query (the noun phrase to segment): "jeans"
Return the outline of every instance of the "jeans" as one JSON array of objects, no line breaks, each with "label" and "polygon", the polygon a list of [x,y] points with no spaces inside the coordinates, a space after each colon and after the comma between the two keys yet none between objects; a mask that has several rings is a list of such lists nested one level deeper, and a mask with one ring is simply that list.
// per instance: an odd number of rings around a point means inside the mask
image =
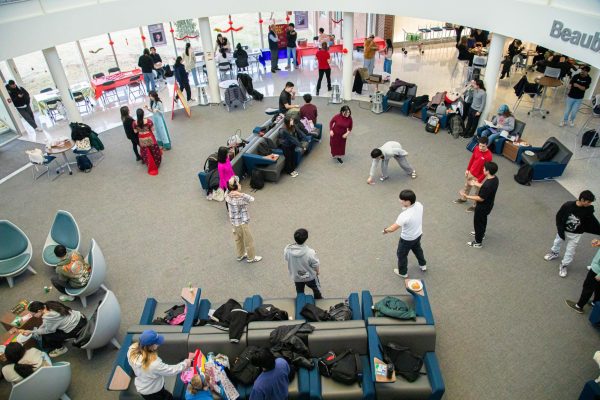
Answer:
[{"label": "jeans", "polygon": [[20,114],[32,128],[37,129],[38,127],[35,121],[34,115],[30,105],[21,108],[17,108],[17,110]]},{"label": "jeans", "polygon": [[[407,156],[395,156],[394,158],[402,169],[408,174],[411,175],[414,170],[414,169],[409,163],[406,157]],[[384,159],[381,163],[381,168],[382,176],[384,177],[388,177],[388,166],[390,159]]]},{"label": "jeans", "polygon": [[156,79],[164,79],[165,77],[164,73],[164,69],[162,68],[158,68],[160,69],[155,69],[156,73]]},{"label": "jeans", "polygon": [[143,73],[143,76],[147,92],[147,94],[150,90],[155,91],[156,89],[156,85],[153,71],[149,73]]},{"label": "jeans", "polygon": [[290,57],[293,57],[292,60],[294,64],[294,65],[298,66],[296,55],[296,47],[287,47],[287,62],[288,68],[290,65]]},{"label": "jeans", "polygon": [[593,270],[589,270],[587,275],[584,281],[582,290],[579,301],[578,300],[577,304],[582,310],[588,302],[593,293],[594,296],[594,302],[600,300],[600,283],[595,279],[597,275]]},{"label": "jeans", "polygon": [[270,50],[271,56],[271,68],[272,72],[277,70],[278,68],[278,64],[279,50],[277,49],[272,49]]},{"label": "jeans", "polygon": [[323,299],[322,294],[320,290],[320,283],[318,277],[314,278],[316,279],[306,282],[293,282],[295,283],[296,293],[304,293],[304,289],[306,285],[307,286],[311,289],[312,289],[314,296],[315,299]]},{"label": "jeans", "polygon": [[554,253],[559,254],[562,246],[562,243],[566,241],[566,248],[564,256],[561,262],[562,266],[568,266],[572,261],[574,257],[576,248],[581,238],[582,234],[571,233],[569,232],[565,232],[565,240],[561,239],[557,232],[551,251]]},{"label": "jeans", "polygon": [[420,266],[426,266],[426,262],[420,241],[422,236],[419,236],[417,239],[409,241],[401,238],[398,244],[397,253],[399,274],[403,275],[407,275],[408,270],[407,268],[408,262],[407,257],[410,251],[412,250],[416,257]]},{"label": "jeans", "polygon": [[195,86],[199,86],[199,83],[197,73],[197,68],[195,67],[191,69],[191,71]]},{"label": "jeans", "polygon": [[367,68],[369,75],[371,75],[373,74],[375,59],[374,57],[370,59],[365,58],[364,61],[364,68]]},{"label": "jeans", "polygon": [[574,99],[567,96],[566,101],[566,107],[565,112],[563,117],[563,121],[567,122],[569,119],[569,115],[571,121],[575,121],[574,120],[579,109],[582,103],[582,99]]},{"label": "jeans", "polygon": [[385,58],[387,59],[384,59],[384,63],[383,68],[384,72],[391,75],[391,71],[392,61],[393,60]]},{"label": "jeans", "polygon": [[487,219],[492,209],[486,207],[476,206],[474,213],[474,220],[475,242],[478,243],[482,243],[483,238],[487,227]]},{"label": "jeans", "polygon": [[331,73],[331,69],[319,69],[318,78],[316,89],[317,94],[318,93],[320,89],[323,76],[324,74],[326,77],[328,90],[331,90],[331,79],[330,75]]},{"label": "jeans", "polygon": [[66,291],[66,285],[68,284],[68,280],[62,279],[57,276],[51,278],[51,282],[52,284],[57,290],[58,291],[63,294],[67,294]]},{"label": "jeans", "polygon": [[489,138],[487,143],[488,147],[496,140],[496,138],[500,136],[501,132],[497,130],[493,130],[489,128],[490,127],[484,125],[484,126],[477,128],[476,132],[478,137],[485,137]]}]

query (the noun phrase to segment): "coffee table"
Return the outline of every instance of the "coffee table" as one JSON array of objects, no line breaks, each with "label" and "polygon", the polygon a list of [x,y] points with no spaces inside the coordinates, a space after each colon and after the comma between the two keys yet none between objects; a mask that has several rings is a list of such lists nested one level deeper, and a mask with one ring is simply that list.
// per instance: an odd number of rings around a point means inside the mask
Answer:
[{"label": "coffee table", "polygon": [[57,146],[53,146],[47,149],[47,153],[51,155],[55,155],[62,154],[64,160],[64,164],[57,169],[57,174],[59,170],[64,170],[65,166],[68,170],[70,175],[74,174],[71,168],[70,163],[67,157],[66,152],[72,149],[75,146],[71,140],[65,140],[61,145]]},{"label": "coffee table", "polygon": [[514,142],[507,140],[504,145],[502,155],[506,158],[514,162],[516,162],[519,154],[519,150],[522,148],[526,149],[534,147],[529,144],[529,143],[524,141],[520,141]]},{"label": "coffee table", "polygon": [[11,325],[17,316],[21,316],[22,318],[28,315],[32,315],[28,319],[16,328],[30,330],[35,327],[39,327],[42,323],[42,319],[34,317],[31,312],[26,310],[18,314],[14,314],[9,311],[3,314],[1,318],[0,317],[0,322],[7,331],[8,331],[15,327],[15,325]]}]

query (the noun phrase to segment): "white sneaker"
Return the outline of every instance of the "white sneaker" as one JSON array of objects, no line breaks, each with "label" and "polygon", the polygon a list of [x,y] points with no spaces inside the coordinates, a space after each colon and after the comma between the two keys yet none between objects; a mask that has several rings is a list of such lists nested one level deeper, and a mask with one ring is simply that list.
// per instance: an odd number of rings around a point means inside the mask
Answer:
[{"label": "white sneaker", "polygon": [[298,176],[300,174],[296,171],[292,171],[290,174],[291,177],[294,178]]},{"label": "white sneaker", "polygon": [[566,124],[566,123],[564,120],[560,122],[559,125],[560,127],[564,127]]},{"label": "white sneaker", "polygon": [[247,263],[252,263],[261,261],[263,257],[261,256],[256,256],[252,259],[249,259],[248,258]]},{"label": "white sneaker", "polygon": [[575,126],[574,121],[570,121],[569,124],[570,127],[574,127]]},{"label": "white sneaker", "polygon": [[48,357],[54,358],[64,354],[67,352],[68,352],[68,347],[67,349],[64,345],[63,347],[56,349],[52,351],[48,354],[50,356]]},{"label": "white sneaker", "polygon": [[559,276],[564,278],[565,277],[567,276],[567,266],[561,264],[559,268]]},{"label": "white sneaker", "polygon": [[380,181],[382,181],[382,182],[390,178],[388,177],[390,176],[382,176],[381,178],[380,176]]},{"label": "white sneaker", "polygon": [[550,252],[544,256],[544,258],[546,261],[550,261],[555,259],[559,257],[559,255],[558,253]]},{"label": "white sneaker", "polygon": [[425,265],[423,266],[419,266],[420,270],[424,272],[427,271],[427,266]]},{"label": "white sneaker", "polygon": [[244,256],[238,257],[236,258],[238,262],[243,260],[243,259],[247,258],[247,254],[242,255]]},{"label": "white sneaker", "polygon": [[65,302],[70,302],[75,300],[75,298],[74,296],[66,295],[60,295],[59,298],[60,301]]},{"label": "white sneaker", "polygon": [[591,265],[589,265],[585,268],[587,268],[587,270],[591,270]]},{"label": "white sneaker", "polygon": [[408,276],[408,274],[403,275],[402,273],[401,275],[398,268],[396,268],[393,270],[395,274],[399,275],[400,277],[407,278]]}]

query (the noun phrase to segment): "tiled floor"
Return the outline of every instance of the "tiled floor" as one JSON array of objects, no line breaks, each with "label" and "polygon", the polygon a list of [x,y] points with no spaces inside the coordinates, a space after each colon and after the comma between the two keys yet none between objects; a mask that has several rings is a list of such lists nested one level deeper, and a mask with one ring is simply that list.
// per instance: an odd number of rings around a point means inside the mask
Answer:
[{"label": "tiled floor", "polygon": [[[575,196],[583,189],[589,189],[596,193],[600,193],[600,181],[595,173],[600,166],[600,150],[596,149],[582,148],[578,145],[583,125],[590,115],[589,109],[582,108],[576,122],[576,127],[558,127],[564,105],[565,89],[560,87],[557,91],[549,90],[544,105],[551,111],[547,118],[543,119],[538,116],[527,116],[530,105],[522,104],[515,113],[516,117],[527,123],[523,138],[535,145],[541,145],[548,136],[555,136],[573,151],[573,157],[565,173],[558,181]],[[427,94],[432,95],[440,91],[460,88],[465,73],[463,64],[457,64],[455,48],[451,45],[426,46],[424,54],[418,54],[416,48],[409,48],[406,56],[397,48],[392,65],[392,77],[418,84],[418,94]],[[288,80],[294,82],[298,93],[315,93],[317,76],[316,62],[314,57],[306,57],[301,68],[290,71],[284,69],[276,74],[267,72],[261,67],[259,72],[253,74],[254,87],[265,95],[264,107],[276,106],[276,97],[270,100],[270,96],[277,96]],[[120,125],[119,112],[120,103],[107,106],[97,105],[93,114],[83,116],[83,121],[99,132]],[[64,120],[52,126],[44,115],[39,118],[44,129],[44,133],[36,133],[32,129],[21,139],[44,143],[48,137],[69,136],[68,124]],[[494,108],[505,102],[512,108],[516,100],[512,87],[519,78],[514,76],[511,82],[506,79],[499,82],[494,102]],[[160,86],[159,93],[164,100],[166,110],[171,112],[172,77],[168,84]],[[335,60],[332,64],[332,82],[342,83],[341,62]],[[359,67],[362,63],[362,53],[355,53],[354,67]],[[383,58],[377,58],[375,72],[381,73],[383,65]],[[142,100],[128,105],[132,110],[142,105]],[[600,118],[592,118],[592,126],[600,126]],[[329,96],[324,82],[321,96]],[[368,100],[368,95],[358,96],[355,93],[354,98]],[[280,67],[285,68],[285,61],[280,60]],[[386,86],[382,85],[379,90],[386,91]],[[533,73],[529,73],[529,81],[533,79]],[[297,98],[297,102],[301,103],[303,99]]]}]

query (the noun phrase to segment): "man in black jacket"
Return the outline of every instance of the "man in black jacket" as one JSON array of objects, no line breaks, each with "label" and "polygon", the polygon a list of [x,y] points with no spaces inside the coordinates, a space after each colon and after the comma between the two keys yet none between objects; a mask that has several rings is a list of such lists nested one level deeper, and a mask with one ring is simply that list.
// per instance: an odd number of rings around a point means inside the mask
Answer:
[{"label": "man in black jacket", "polygon": [[150,53],[149,49],[145,48],[142,54],[139,58],[138,62],[138,66],[141,68],[145,84],[147,93],[156,90],[156,85],[154,75],[154,63]]},{"label": "man in black jacket", "polygon": [[575,251],[583,233],[588,233],[600,235],[600,224],[594,215],[594,208],[592,204],[595,200],[594,194],[588,190],[584,190],[579,196],[578,201],[571,201],[564,203],[556,215],[557,234],[551,249],[544,257],[545,261],[550,261],[559,257],[560,252],[563,242],[566,241],[566,248],[565,253],[559,268],[559,277],[567,277],[567,267],[572,261],[575,254]]},{"label": "man in black jacket", "polygon": [[35,121],[34,115],[30,105],[30,96],[28,92],[22,87],[17,86],[14,80],[9,80],[8,85],[7,83],[6,88],[15,107],[23,118],[27,121],[28,124],[38,132],[42,132],[42,129],[38,127]]}]

